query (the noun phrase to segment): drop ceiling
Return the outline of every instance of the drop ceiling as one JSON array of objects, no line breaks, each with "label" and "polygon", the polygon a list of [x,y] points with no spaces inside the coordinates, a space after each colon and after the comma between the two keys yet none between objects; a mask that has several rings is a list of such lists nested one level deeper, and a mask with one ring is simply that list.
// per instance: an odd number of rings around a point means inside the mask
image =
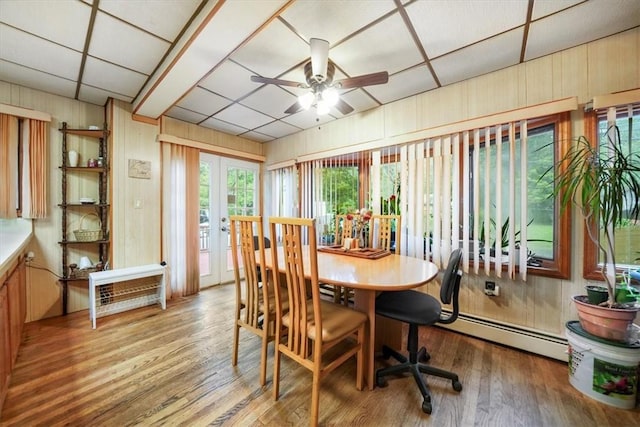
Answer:
[{"label": "drop ceiling", "polygon": [[309,38],[322,38],[330,43],[329,59],[337,66],[335,80],[388,70],[388,84],[341,90],[341,98],[354,108],[353,114],[423,92],[481,75],[640,26],[640,2],[636,0],[457,0],[347,0],[301,1],[239,0],[213,1],[183,0],[0,0],[0,80],[102,106],[111,97],[131,103],[134,114],[155,119],[163,115],[264,143],[344,116],[336,109],[320,117],[314,108],[293,114],[284,113],[305,90],[300,88],[253,83],[251,75],[305,82],[303,67],[310,57]]}]

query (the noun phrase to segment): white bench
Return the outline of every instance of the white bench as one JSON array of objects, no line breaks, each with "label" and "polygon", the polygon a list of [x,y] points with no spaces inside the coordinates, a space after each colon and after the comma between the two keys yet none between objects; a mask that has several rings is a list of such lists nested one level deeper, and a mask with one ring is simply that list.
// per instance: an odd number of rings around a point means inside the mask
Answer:
[{"label": "white bench", "polygon": [[166,309],[166,267],[159,264],[152,264],[140,266],[89,273],[89,315],[94,330],[96,326],[96,318],[152,304],[160,303],[162,310]]}]

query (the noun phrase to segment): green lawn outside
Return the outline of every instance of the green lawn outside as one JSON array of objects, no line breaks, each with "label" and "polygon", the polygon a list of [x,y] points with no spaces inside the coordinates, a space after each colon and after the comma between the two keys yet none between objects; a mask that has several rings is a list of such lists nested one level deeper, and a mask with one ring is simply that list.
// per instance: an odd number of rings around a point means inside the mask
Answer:
[{"label": "green lawn outside", "polygon": [[[532,251],[536,255],[542,258],[552,259],[553,255],[553,228],[551,224],[540,224],[532,223],[527,228],[527,243],[528,249]],[[534,240],[548,240],[548,242],[536,241],[531,241]]]},{"label": "green lawn outside", "polygon": [[[636,259],[640,257],[640,225],[634,225],[620,228],[616,230],[616,263],[622,265],[639,265],[640,261]],[[541,242],[531,241],[532,239],[553,240],[553,229],[551,225],[539,224],[533,223],[527,227],[528,248],[538,256],[545,258],[552,258],[553,246],[551,242]]]}]

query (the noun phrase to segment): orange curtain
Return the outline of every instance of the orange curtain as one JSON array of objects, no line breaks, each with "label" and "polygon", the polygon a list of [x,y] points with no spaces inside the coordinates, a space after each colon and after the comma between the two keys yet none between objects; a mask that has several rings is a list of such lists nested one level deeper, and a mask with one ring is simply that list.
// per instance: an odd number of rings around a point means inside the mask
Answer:
[{"label": "orange curtain", "polygon": [[18,195],[18,162],[16,161],[18,157],[18,119],[13,116],[5,114],[0,114],[0,214],[0,218],[12,219],[17,217]]},{"label": "orange curtain", "polygon": [[[23,183],[23,202],[29,201],[28,207],[23,203],[23,209],[22,216],[26,218],[45,218],[47,214],[47,197],[46,188],[47,166],[47,129],[46,122],[30,119],[32,120],[25,120],[25,129],[28,125],[28,147],[25,146],[24,164],[28,166],[23,174],[24,178]],[[28,156],[28,163],[26,160]]]},{"label": "orange curtain", "polygon": [[171,294],[179,296],[193,295],[199,292],[199,242],[198,238],[199,226],[199,150],[189,147],[167,143],[163,143],[162,155],[163,161],[162,170],[163,199],[162,216],[163,231],[162,242],[163,259],[168,263],[170,271]]}]

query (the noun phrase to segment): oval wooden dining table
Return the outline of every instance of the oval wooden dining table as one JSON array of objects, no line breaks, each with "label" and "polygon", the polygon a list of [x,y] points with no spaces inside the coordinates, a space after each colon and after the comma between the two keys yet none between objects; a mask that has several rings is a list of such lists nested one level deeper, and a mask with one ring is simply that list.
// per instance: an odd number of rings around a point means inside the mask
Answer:
[{"label": "oval wooden dining table", "polygon": [[[375,301],[377,293],[384,291],[396,291],[412,289],[422,286],[433,280],[437,276],[439,269],[434,263],[420,259],[402,255],[391,254],[375,259],[362,258],[339,253],[332,253],[317,251],[319,282],[341,286],[354,289],[354,309],[367,313],[369,319],[365,347],[365,379],[370,390],[374,388],[375,382],[374,372],[376,343],[383,343],[398,348],[402,340],[401,327],[399,323],[380,317],[378,321],[380,327],[376,328]],[[282,254],[282,248],[278,248],[279,271],[284,271],[284,258]],[[270,249],[265,251],[267,268],[272,268]],[[309,248],[305,247],[303,252],[305,266],[309,261]]]}]

